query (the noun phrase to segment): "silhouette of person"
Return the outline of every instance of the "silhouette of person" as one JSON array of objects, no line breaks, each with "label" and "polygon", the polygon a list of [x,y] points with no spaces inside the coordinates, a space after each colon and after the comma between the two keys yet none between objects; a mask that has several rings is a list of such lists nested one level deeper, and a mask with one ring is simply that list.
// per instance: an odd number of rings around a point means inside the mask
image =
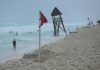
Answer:
[{"label": "silhouette of person", "polygon": [[11,32],[12,31],[8,32],[11,33]]},{"label": "silhouette of person", "polygon": [[16,32],[16,36],[18,36],[18,32]]},{"label": "silhouette of person", "polygon": [[87,18],[88,22],[88,27],[90,27],[91,23],[90,22],[90,18]]},{"label": "silhouette of person", "polygon": [[13,43],[13,47],[16,48],[16,40],[14,39],[12,43]]},{"label": "silhouette of person", "polygon": [[67,30],[67,37],[69,34],[69,27]]}]

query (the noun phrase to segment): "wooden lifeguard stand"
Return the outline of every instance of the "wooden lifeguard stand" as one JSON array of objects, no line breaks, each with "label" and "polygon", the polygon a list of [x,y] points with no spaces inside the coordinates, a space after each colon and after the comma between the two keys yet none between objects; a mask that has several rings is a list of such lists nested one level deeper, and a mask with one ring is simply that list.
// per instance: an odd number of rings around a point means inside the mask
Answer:
[{"label": "wooden lifeguard stand", "polygon": [[67,36],[66,31],[66,30],[63,23],[62,16],[61,18],[62,13],[55,7],[52,12],[51,14],[53,22],[54,30],[54,34],[55,36],[59,36],[59,28],[63,30]]}]

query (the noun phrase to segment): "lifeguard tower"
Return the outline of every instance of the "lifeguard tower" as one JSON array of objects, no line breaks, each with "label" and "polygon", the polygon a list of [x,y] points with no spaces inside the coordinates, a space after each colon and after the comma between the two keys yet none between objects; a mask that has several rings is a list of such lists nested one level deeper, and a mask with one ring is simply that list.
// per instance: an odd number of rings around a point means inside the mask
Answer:
[{"label": "lifeguard tower", "polygon": [[62,16],[61,18],[62,13],[55,7],[52,12],[51,14],[53,23],[54,29],[54,34],[55,36],[59,36],[59,28],[63,30],[67,36],[66,31],[66,30],[63,23]]}]

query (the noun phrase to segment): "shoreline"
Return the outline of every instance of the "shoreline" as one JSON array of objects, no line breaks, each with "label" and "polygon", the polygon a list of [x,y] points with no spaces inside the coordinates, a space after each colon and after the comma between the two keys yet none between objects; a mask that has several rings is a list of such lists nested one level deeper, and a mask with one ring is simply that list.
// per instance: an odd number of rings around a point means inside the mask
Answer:
[{"label": "shoreline", "polygon": [[[23,55],[21,54],[20,55],[16,54],[17,56],[14,55],[14,57],[12,56],[10,57],[10,59],[7,59],[5,57],[6,61],[2,59],[4,61],[0,62],[0,64],[5,63],[15,59],[22,59],[23,56],[24,54],[31,53],[31,52],[34,52],[35,50],[38,50],[38,45],[37,45],[37,48],[36,47],[32,48],[32,50],[31,51],[27,50]],[[60,36],[60,37],[54,37],[55,39],[48,42],[42,42],[42,44],[41,44],[41,49],[43,47],[49,45],[56,42],[57,41],[63,38],[63,36]],[[12,49],[12,51],[17,51],[17,48],[15,49],[15,48],[11,48]],[[20,52],[21,53],[21,52]],[[8,56],[9,57],[9,56]]]},{"label": "shoreline", "polygon": [[19,70],[40,70],[38,69],[45,70],[68,70],[66,69],[71,70],[99,70],[100,68],[100,50],[99,52],[100,48],[100,37],[99,39],[100,31],[100,26],[96,25],[95,26],[88,28],[80,28],[78,31],[78,33],[71,33],[70,35],[65,38],[59,40],[55,42],[45,45],[41,47],[41,58],[42,62],[39,62],[38,59],[38,49],[33,52],[32,50],[30,53],[25,54],[22,58],[23,59],[16,59],[5,62],[7,63],[0,64],[0,70],[16,70],[14,69]]}]

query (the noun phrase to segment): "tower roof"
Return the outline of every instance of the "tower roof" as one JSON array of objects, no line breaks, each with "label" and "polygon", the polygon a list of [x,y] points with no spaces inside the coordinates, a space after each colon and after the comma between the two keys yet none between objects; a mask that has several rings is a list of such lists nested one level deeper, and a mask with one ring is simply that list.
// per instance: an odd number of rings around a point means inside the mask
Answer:
[{"label": "tower roof", "polygon": [[55,7],[52,12],[51,15],[52,16],[62,15],[62,13]]}]

